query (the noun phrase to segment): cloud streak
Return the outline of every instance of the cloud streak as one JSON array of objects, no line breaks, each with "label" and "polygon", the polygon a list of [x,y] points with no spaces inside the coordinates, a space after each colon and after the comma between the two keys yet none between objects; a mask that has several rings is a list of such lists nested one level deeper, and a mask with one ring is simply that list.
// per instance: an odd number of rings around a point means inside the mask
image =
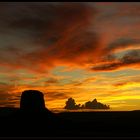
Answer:
[{"label": "cloud streak", "polygon": [[140,65],[140,49],[139,51],[133,50],[135,51],[131,51],[126,54],[121,58],[117,61],[106,64],[101,64],[100,66],[100,64],[92,68],[93,71],[109,71],[116,70],[128,67],[135,68],[139,69],[140,68],[139,63]]},{"label": "cloud streak", "polygon": [[[90,24],[91,17],[94,17],[95,10],[86,4],[71,3],[53,4],[51,3],[43,5],[41,4],[31,4],[23,3],[22,5],[18,3],[13,5],[7,4],[5,3],[4,5],[0,5],[3,7],[0,15],[1,17],[1,27],[5,29],[4,33],[6,37],[12,38],[11,36],[15,35],[15,39],[8,44],[4,42],[2,48],[6,45],[6,49],[3,48],[3,51],[0,52],[6,55],[0,55],[1,65],[7,67],[14,67],[14,69],[25,69],[37,71],[41,72],[46,71],[53,67],[57,65],[74,65],[72,64],[80,65],[85,64],[89,61],[92,61],[93,51],[98,50],[98,38],[97,34],[93,32],[89,32],[87,29]],[[17,38],[20,42],[24,41],[26,44],[20,44],[20,46],[15,42]],[[31,45],[30,49],[26,49],[26,45]]]}]

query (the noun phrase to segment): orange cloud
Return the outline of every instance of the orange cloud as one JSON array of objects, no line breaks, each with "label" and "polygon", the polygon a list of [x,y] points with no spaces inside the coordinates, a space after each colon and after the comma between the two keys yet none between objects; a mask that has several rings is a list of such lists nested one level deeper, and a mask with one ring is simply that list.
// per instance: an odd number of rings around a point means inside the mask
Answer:
[{"label": "orange cloud", "polygon": [[[25,32],[25,44],[19,44],[22,46],[18,46],[17,43],[9,43],[0,53],[0,65],[6,68],[21,69],[26,69],[33,72],[33,71],[41,73],[47,72],[52,68],[59,65],[66,65],[70,66],[72,65],[81,66],[89,64],[87,63],[92,63],[97,61],[98,57],[101,53],[99,45],[99,39],[98,35],[94,32],[90,32],[88,29],[92,19],[96,13],[95,9],[87,4],[79,3],[63,3],[58,5],[50,3],[52,4],[47,4],[43,6],[34,4],[30,5],[24,4],[22,8],[24,9],[25,13],[24,15],[20,10],[21,5],[17,5],[15,9],[19,9],[18,10],[19,15],[16,16],[16,19],[14,19],[16,13],[11,11],[8,6],[3,6],[3,21],[7,20],[10,15],[11,18],[8,23],[8,28],[16,30],[19,30],[15,33],[17,37],[19,33]],[[26,45],[31,45],[29,49],[26,48]],[[30,15],[28,11],[32,11]],[[22,40],[21,38],[16,40]]]},{"label": "orange cloud", "polygon": [[[104,37],[97,32],[99,31],[89,30],[91,28],[91,24],[94,30],[94,23],[93,21],[98,14],[96,8],[87,4],[80,3],[80,4],[69,3],[55,4],[50,3],[43,6],[34,4],[30,5],[24,4],[22,8],[24,9],[25,15],[19,10],[22,5],[17,5],[17,8],[19,11],[16,19],[14,19],[16,13],[11,11],[8,6],[5,5],[3,8],[3,15],[2,17],[4,21],[9,19],[8,26],[7,28],[17,30],[16,37],[21,33],[25,31],[24,37],[25,41],[24,47],[20,42],[19,44],[15,43],[8,44],[7,46],[0,51],[0,65],[6,68],[12,68],[16,70],[21,69],[26,69],[32,72],[45,73],[49,72],[52,68],[56,66],[65,65],[71,67],[80,67],[86,69],[90,68],[95,71],[109,71],[131,66],[133,65],[139,67],[139,58],[134,58],[129,59],[124,56],[121,60],[116,60],[114,53],[126,50],[131,50],[136,48],[135,46],[139,45],[140,43],[138,39],[128,37],[117,39],[113,41],[108,42],[108,47],[104,41]],[[16,38],[19,42],[24,40],[20,38]],[[26,45],[30,45],[30,48],[27,49]],[[29,10],[32,14],[27,14]],[[8,18],[10,15],[11,19]],[[17,46],[20,44],[22,46]],[[8,30],[5,31],[8,32]]]}]

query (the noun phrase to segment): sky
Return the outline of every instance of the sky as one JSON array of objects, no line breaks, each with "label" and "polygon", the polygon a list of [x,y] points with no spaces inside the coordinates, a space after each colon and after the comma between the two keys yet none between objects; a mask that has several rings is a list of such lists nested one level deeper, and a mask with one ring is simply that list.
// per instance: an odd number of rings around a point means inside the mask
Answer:
[{"label": "sky", "polygon": [[46,107],[50,109],[56,108],[57,109],[63,108],[67,99],[71,97],[75,99],[76,103],[82,104],[96,98],[99,102],[110,105],[111,110],[135,110],[140,109],[140,3],[133,2],[83,2],[51,2],[1,2],[0,5],[0,107],[19,107],[20,98],[22,91],[30,89],[41,90],[44,94]]}]

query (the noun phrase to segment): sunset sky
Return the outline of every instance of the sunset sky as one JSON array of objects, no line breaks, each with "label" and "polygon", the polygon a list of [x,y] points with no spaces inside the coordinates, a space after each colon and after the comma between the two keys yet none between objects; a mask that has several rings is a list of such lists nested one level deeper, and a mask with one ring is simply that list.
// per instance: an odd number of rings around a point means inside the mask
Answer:
[{"label": "sunset sky", "polygon": [[70,97],[74,98],[76,102],[82,104],[95,98],[102,103],[110,105],[111,110],[131,110],[140,109],[140,3],[118,2],[109,3],[105,2],[98,3],[92,2],[67,3],[59,2],[52,3],[38,2],[29,3],[23,2],[16,3],[4,2],[0,4],[0,106],[3,107],[8,106],[19,107],[19,101],[21,92],[27,89],[36,89],[41,91],[44,93],[46,106],[50,109],[55,108],[63,108],[66,100]]}]

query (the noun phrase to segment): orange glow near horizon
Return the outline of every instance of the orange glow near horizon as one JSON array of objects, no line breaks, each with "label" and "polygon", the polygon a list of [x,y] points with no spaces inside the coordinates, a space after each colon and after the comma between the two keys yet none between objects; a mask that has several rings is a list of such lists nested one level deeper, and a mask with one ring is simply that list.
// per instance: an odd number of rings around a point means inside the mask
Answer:
[{"label": "orange glow near horizon", "polygon": [[[43,86],[17,86],[10,91],[9,92],[12,96],[17,95],[19,95],[15,107],[19,107],[19,102],[22,91],[30,89],[35,90],[39,90],[43,92],[44,94],[46,107],[50,109],[63,109],[64,106],[67,99],[70,97],[74,98],[77,104],[82,104],[95,98],[100,102],[110,105],[111,109],[109,110],[128,110],[139,109],[139,104],[135,105],[135,100],[140,100],[139,90],[136,89],[140,87],[140,83],[137,79],[139,78],[137,77],[133,77],[134,81],[130,81],[130,83],[127,76],[126,78],[128,79],[123,79],[123,80],[127,80],[127,82],[118,82],[117,79],[116,80],[117,82],[114,85],[114,80],[111,84],[112,78],[110,78],[106,81],[104,81],[106,77],[96,76],[98,77],[90,78],[82,78],[84,79],[80,81],[74,81],[71,83],[63,83],[62,85],[58,85],[52,80],[49,81],[51,84],[45,87],[45,85]],[[133,100],[133,103],[129,104],[128,105],[129,100]],[[128,77],[132,80],[132,76]]]}]

